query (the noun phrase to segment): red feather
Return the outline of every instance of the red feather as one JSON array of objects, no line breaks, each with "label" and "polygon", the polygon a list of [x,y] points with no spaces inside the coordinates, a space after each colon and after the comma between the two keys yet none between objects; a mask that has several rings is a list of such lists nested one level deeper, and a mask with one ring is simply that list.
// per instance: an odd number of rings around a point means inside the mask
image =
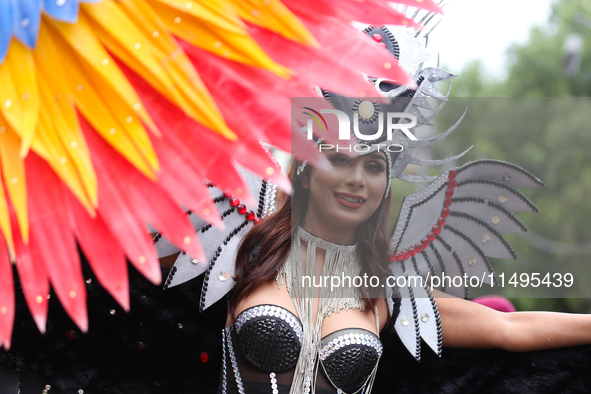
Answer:
[{"label": "red feather", "polygon": [[24,244],[20,234],[15,213],[11,209],[10,217],[15,246],[16,261],[15,263],[27,305],[32,316],[40,332],[45,334],[48,307],[49,283],[49,278],[45,266],[41,260],[33,259],[28,245]]},{"label": "red feather", "polygon": [[70,214],[69,219],[79,244],[87,259],[94,273],[101,284],[125,310],[129,311],[129,290],[127,262],[122,248],[100,216],[91,217],[71,192],[67,191],[68,200],[70,207]]},{"label": "red feather", "polygon": [[[393,3],[403,4],[415,7],[429,11],[443,14],[441,8],[432,0],[402,0],[398,1],[376,0],[342,0],[337,3],[329,0],[283,0],[282,2],[295,14],[299,17],[308,20],[321,22],[328,17],[333,17],[342,20],[343,22],[358,21],[362,21],[362,15],[372,16],[376,18],[380,18],[379,12],[383,12],[384,9],[389,12],[397,13],[390,5]],[[394,24],[395,15],[390,15],[390,19],[383,22],[371,21],[367,21],[367,23],[382,24]]]},{"label": "red feather", "polygon": [[[332,47],[342,40],[338,35],[330,37],[315,35],[322,45],[322,48],[304,47],[277,34],[252,25],[249,30],[250,34],[257,42],[276,62],[283,64],[296,72],[299,80],[312,85],[318,85],[322,87],[345,95],[354,96],[364,95],[369,96],[377,94],[373,85],[360,74],[363,68],[357,67],[358,59],[351,55],[351,47],[337,55]],[[389,73],[391,79],[400,80],[397,74]],[[397,65],[396,59],[391,55],[390,64]],[[291,96],[291,92],[285,91],[285,95]],[[378,49],[374,42],[372,46]]]},{"label": "red feather", "polygon": [[161,280],[161,272],[155,250],[146,225],[142,220],[140,214],[136,211],[135,203],[128,192],[134,185],[129,183],[131,166],[121,155],[116,152],[99,136],[88,122],[83,117],[79,116],[81,126],[87,141],[97,176],[99,187],[99,209],[97,213],[119,241],[131,263],[147,278],[155,284],[159,284]]},{"label": "red feather", "polygon": [[[281,173],[281,168],[273,162],[268,152],[262,147],[258,141],[244,141],[237,149],[235,160],[243,167],[254,173],[260,174],[261,173],[265,174],[263,178],[272,180],[282,190],[291,190],[291,184],[287,177]],[[259,204],[254,204],[250,206],[256,206]]]},{"label": "red feather", "polygon": [[[371,37],[348,24],[332,18],[319,23],[313,22],[305,22],[306,26],[322,44],[324,56],[337,59],[342,63],[348,64],[358,72],[362,72],[368,75],[376,77],[382,77],[411,87],[416,85],[411,76],[404,70],[398,66],[398,61],[392,53],[376,44]],[[372,84],[373,90],[366,95],[378,95]],[[347,80],[339,80],[341,85],[347,85],[342,82]]]},{"label": "red feather", "polygon": [[[300,158],[312,162],[328,163],[325,156],[316,154],[310,143],[300,138],[299,134],[291,134],[290,116],[292,96],[308,97],[317,95],[311,84],[306,84],[296,78],[286,81],[267,71],[219,58],[181,41],[179,42],[188,55],[190,60],[199,72],[231,129],[247,144],[253,144],[258,138]],[[239,161],[248,160],[248,155],[240,154],[234,158]],[[273,177],[274,181],[281,185],[282,179]],[[269,178],[264,172],[261,176]]]},{"label": "red feather", "polygon": [[32,260],[39,262],[45,266],[54,290],[67,313],[82,331],[86,332],[88,328],[88,318],[86,308],[86,290],[75,240],[69,226],[69,215],[64,192],[64,186],[61,181],[44,160],[37,156],[34,152],[30,152],[26,160],[28,203],[31,227],[30,232],[30,248]]},{"label": "red feather", "polygon": [[15,311],[15,299],[12,267],[9,256],[8,251],[4,237],[0,233],[0,300],[2,300],[0,304],[0,347],[4,347],[5,350],[10,350],[11,340]]},{"label": "red feather", "polygon": [[288,152],[290,148],[289,113],[291,96],[308,96],[315,95],[312,84],[304,84],[297,80],[285,80],[265,70],[220,58],[182,41],[178,41],[202,77],[205,84],[220,108],[231,129],[241,137],[247,137],[255,140],[260,139],[270,143]]},{"label": "red feather", "polygon": [[369,24],[378,25],[402,25],[419,29],[423,26],[395,10],[386,2],[375,2],[370,6],[360,7],[359,1],[354,0],[339,1],[339,10],[349,15],[349,19]]},{"label": "red feather", "polygon": [[282,0],[282,3],[290,9],[294,14],[302,19],[314,20],[321,21],[328,17],[336,17],[348,22],[352,20],[350,15],[340,11],[339,3],[328,0]]},{"label": "red feather", "polygon": [[181,249],[202,261],[206,259],[200,244],[197,234],[186,214],[175,202],[160,185],[149,180],[133,168],[129,172],[131,176],[130,181],[132,186],[129,190],[130,197],[133,201],[138,214],[148,223],[155,227],[164,236],[170,241]]},{"label": "red feather", "polygon": [[[177,151],[177,155],[183,156],[197,174],[204,174],[192,180],[187,174],[186,183],[210,181],[223,190],[227,192],[239,195],[242,200],[255,202],[242,178],[233,165],[231,160],[236,144],[215,133],[189,117],[181,110],[167,100],[129,69],[122,65],[122,69],[141,99],[144,106],[150,114],[154,122],[167,140]],[[213,221],[218,219],[209,217],[204,219]],[[160,141],[154,144],[157,148]],[[197,214],[202,215],[197,210]],[[216,211],[210,211],[211,214]]]},{"label": "red feather", "polygon": [[[398,4],[402,4],[406,5],[441,14],[444,14],[442,9],[435,1],[431,0],[395,0],[394,2]],[[385,5],[390,1],[382,0],[366,0],[370,3],[377,4],[381,3]]]},{"label": "red feather", "polygon": [[166,136],[158,139],[151,137],[161,164],[161,170],[158,183],[164,190],[175,190],[172,196],[180,207],[182,206],[196,213],[201,217],[208,222],[219,226],[223,223],[206,185],[202,181],[206,175],[191,163],[191,159],[187,159],[185,154],[186,146],[181,143],[174,144],[170,137]]}]

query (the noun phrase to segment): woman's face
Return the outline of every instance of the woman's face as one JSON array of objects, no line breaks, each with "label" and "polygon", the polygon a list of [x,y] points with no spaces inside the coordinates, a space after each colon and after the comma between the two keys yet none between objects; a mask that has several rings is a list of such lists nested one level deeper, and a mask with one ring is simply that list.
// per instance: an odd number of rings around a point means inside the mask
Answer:
[{"label": "woman's face", "polygon": [[355,227],[366,221],[379,207],[387,187],[387,160],[384,152],[375,152],[352,158],[332,150],[325,153],[332,165],[332,171],[326,172],[312,168],[309,177],[302,178],[302,187],[309,190],[308,209],[306,213],[306,219],[319,220],[322,224],[340,227]]}]

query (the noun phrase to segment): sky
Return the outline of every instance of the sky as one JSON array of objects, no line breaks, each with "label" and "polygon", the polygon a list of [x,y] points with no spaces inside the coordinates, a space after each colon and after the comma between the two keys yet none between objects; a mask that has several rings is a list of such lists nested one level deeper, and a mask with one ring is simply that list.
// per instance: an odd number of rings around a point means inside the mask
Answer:
[{"label": "sky", "polygon": [[502,78],[506,73],[506,59],[505,50],[513,43],[526,43],[532,26],[544,24],[550,15],[552,0],[451,0],[444,8],[445,15],[442,21],[430,35],[429,45],[438,50],[440,54],[440,64],[449,71],[458,73],[467,62],[477,58],[482,59],[489,73],[496,78]]}]

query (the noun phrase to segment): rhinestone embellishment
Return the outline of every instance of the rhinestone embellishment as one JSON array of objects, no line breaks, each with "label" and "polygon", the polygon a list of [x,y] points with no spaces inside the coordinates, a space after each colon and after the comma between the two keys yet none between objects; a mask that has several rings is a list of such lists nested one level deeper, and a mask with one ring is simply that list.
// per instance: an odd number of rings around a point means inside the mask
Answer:
[{"label": "rhinestone embellishment", "polygon": [[[265,217],[269,214],[273,212],[275,209],[277,189],[277,185],[273,183],[268,183],[265,191],[263,207],[263,212],[261,217]],[[299,167],[298,170],[299,172]]]},{"label": "rhinestone embellishment", "polygon": [[367,119],[371,118],[373,115],[375,111],[375,107],[373,103],[369,100],[365,100],[360,103],[359,108],[359,114],[362,118]]},{"label": "rhinestone embellishment", "polygon": [[272,393],[274,394],[278,394],[278,389],[276,375],[273,371],[269,374],[271,385]]},{"label": "rhinestone embellishment", "polygon": [[230,327],[227,327],[222,330],[222,344],[223,348],[222,367],[222,394],[226,394],[227,392],[227,374],[226,353],[226,338],[229,332]]},{"label": "rhinestone embellishment", "polygon": [[228,349],[230,357],[231,363],[239,393],[244,394],[244,389],[241,377],[239,370],[235,353],[233,347],[231,335],[231,326],[227,326],[225,331],[226,333]]}]

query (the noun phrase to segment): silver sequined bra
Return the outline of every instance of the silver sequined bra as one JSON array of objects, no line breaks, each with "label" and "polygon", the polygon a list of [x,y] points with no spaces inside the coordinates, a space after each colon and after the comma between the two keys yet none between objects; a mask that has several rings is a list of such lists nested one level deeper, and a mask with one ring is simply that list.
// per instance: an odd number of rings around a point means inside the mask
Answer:
[{"label": "silver sequined bra", "polygon": [[[300,352],[303,334],[302,324],[299,318],[285,308],[273,305],[260,305],[247,309],[238,315],[233,327],[236,335],[237,349],[252,367],[270,374],[291,370],[296,366]],[[383,349],[381,342],[375,334],[365,329],[347,328],[333,332],[321,340],[320,361],[323,373],[339,393],[357,393],[365,386],[377,365]]]}]

